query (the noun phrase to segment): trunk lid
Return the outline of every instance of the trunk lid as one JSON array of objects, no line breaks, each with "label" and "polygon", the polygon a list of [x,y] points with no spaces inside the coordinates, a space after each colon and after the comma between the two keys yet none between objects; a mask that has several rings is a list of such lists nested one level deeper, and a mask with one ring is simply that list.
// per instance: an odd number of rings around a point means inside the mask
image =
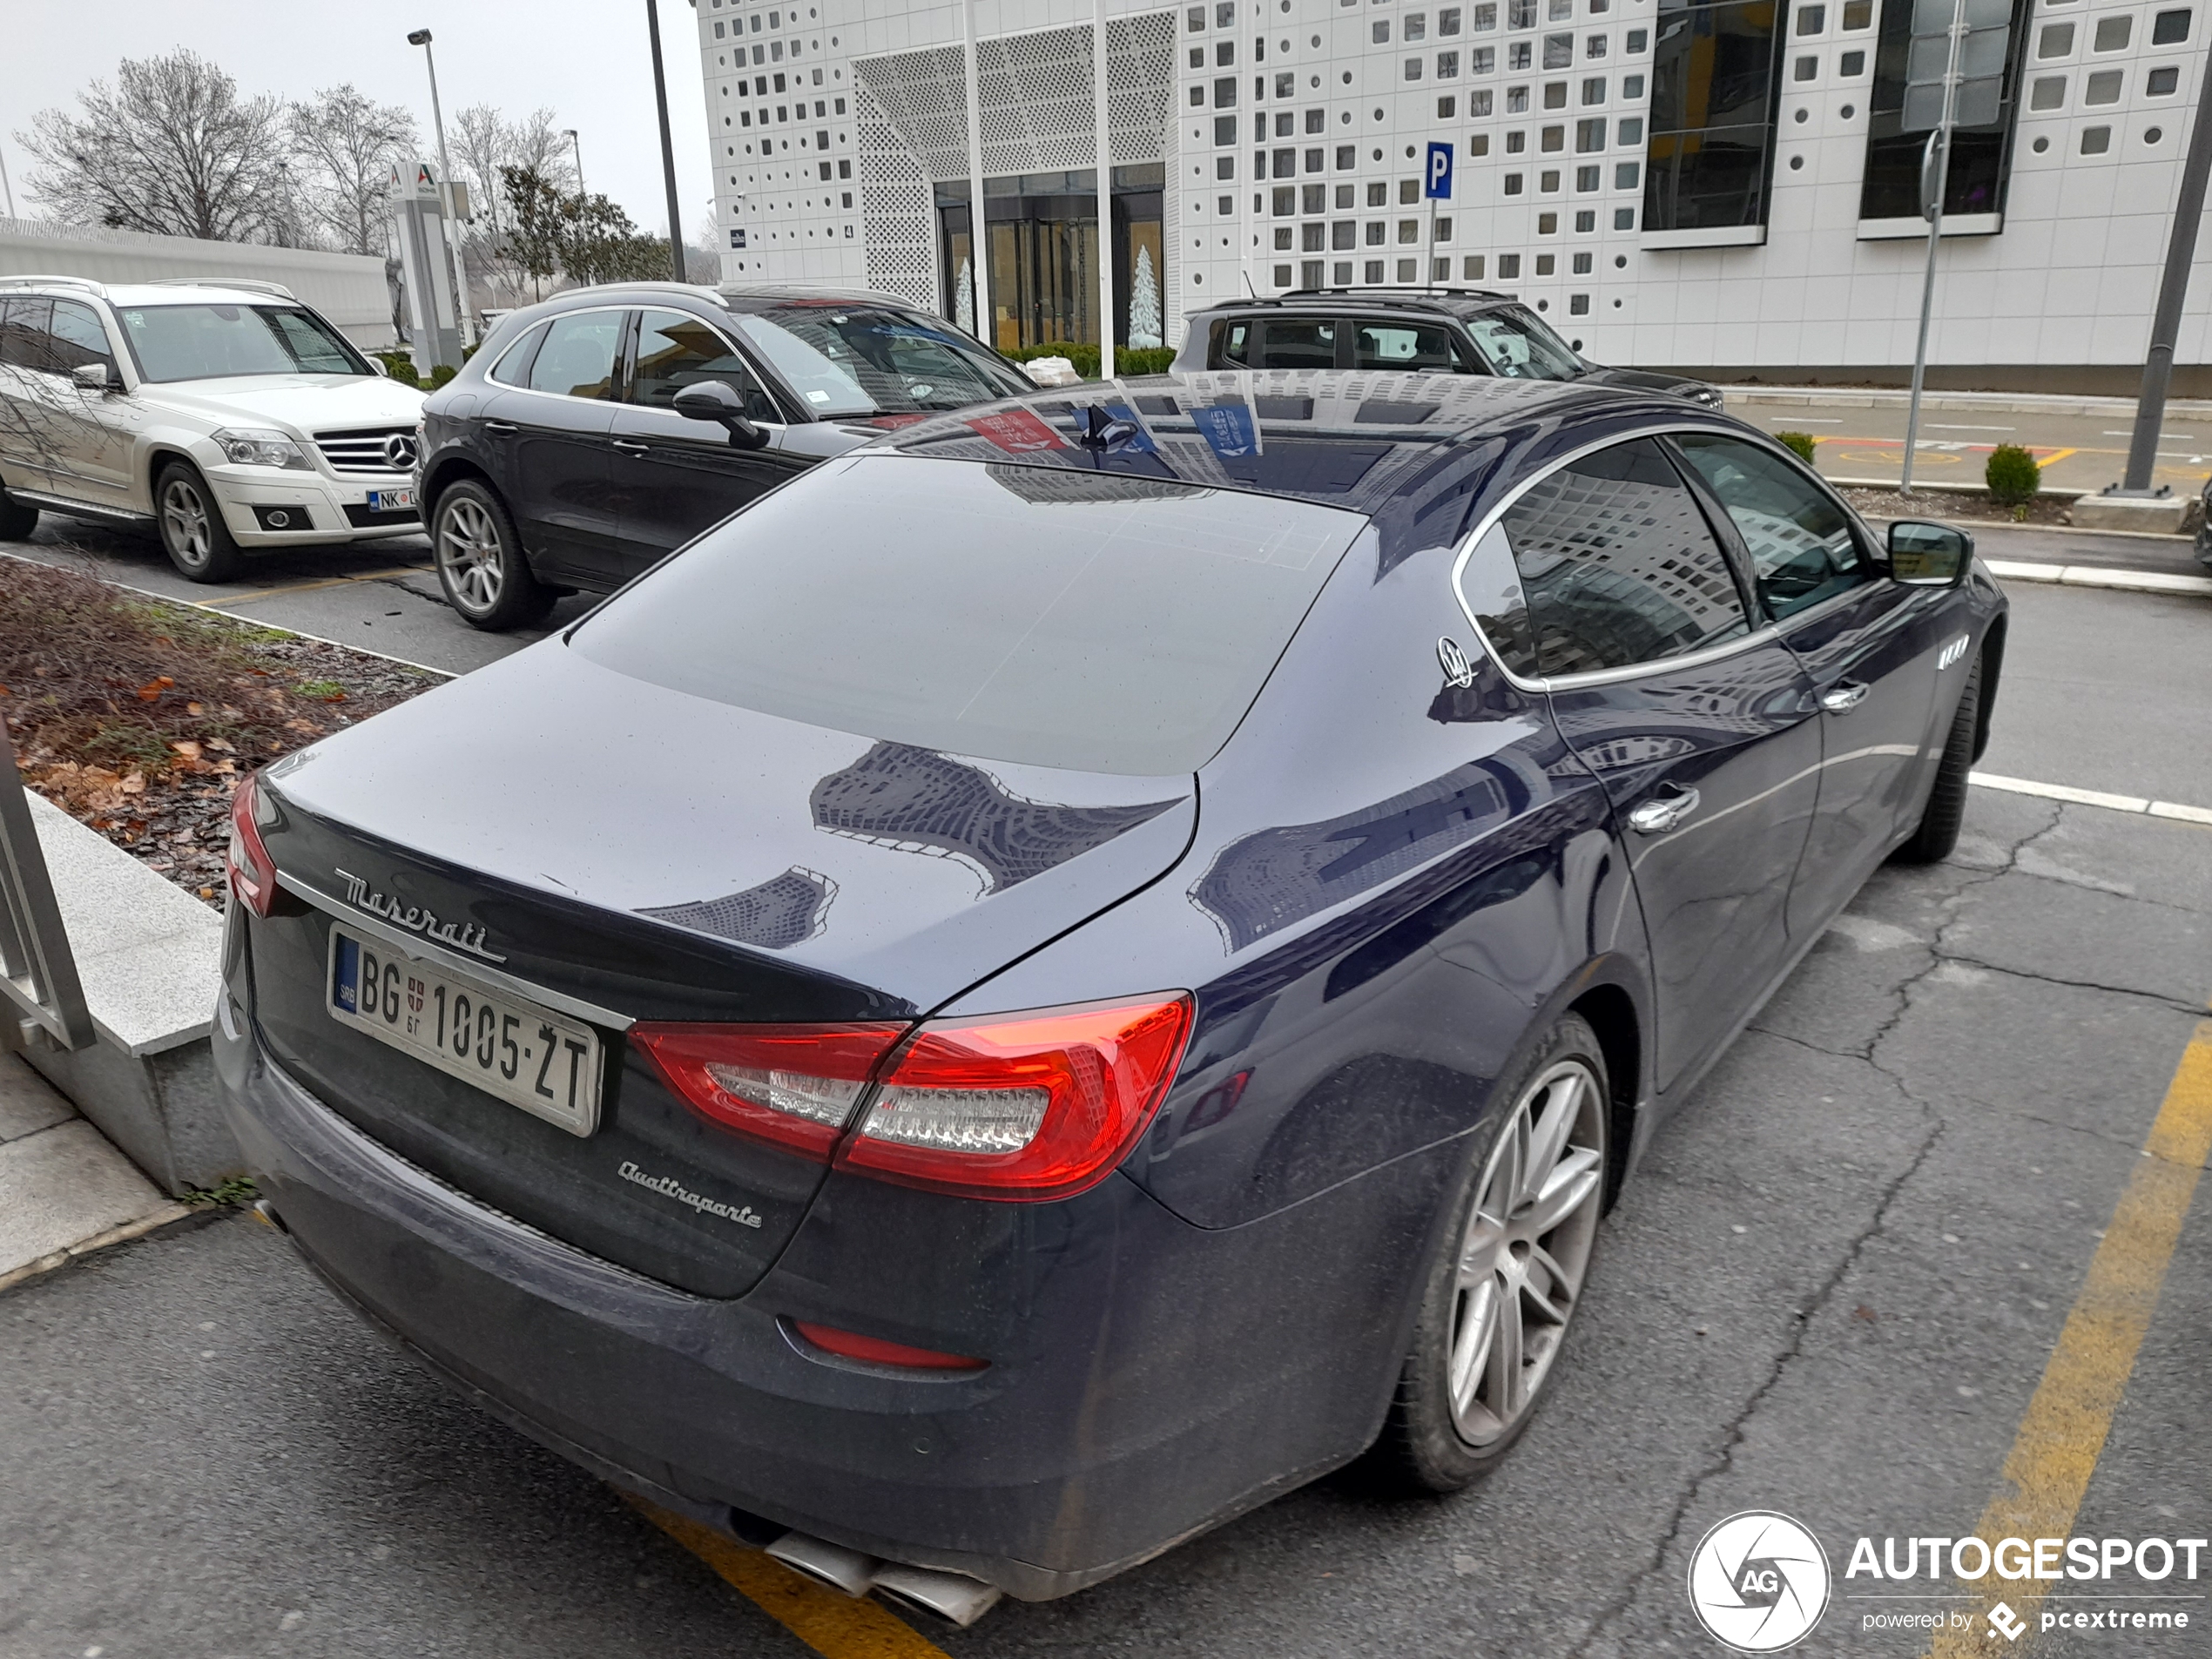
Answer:
[{"label": "trunk lid", "polygon": [[[263,777],[275,820],[264,833],[286,894],[271,918],[250,921],[257,1022],[273,1056],[335,1109],[428,1172],[556,1237],[696,1294],[738,1296],[772,1263],[813,1199],[821,1167],[713,1127],[674,1096],[621,1035],[633,1020],[806,1022],[911,1020],[1153,879],[1180,858],[1196,819],[1192,782],[987,764],[786,720],[643,683],[589,662],[556,637],[276,764]],[[606,1055],[599,1123],[580,1137],[332,1015],[333,929],[452,978],[592,1025]]]}]

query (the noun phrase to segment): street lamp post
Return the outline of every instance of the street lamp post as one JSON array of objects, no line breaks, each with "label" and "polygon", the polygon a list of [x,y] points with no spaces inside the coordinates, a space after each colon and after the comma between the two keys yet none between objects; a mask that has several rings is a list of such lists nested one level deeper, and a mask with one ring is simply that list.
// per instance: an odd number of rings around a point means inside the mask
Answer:
[{"label": "street lamp post", "polygon": [[574,129],[566,129],[563,133],[571,140],[574,163],[577,179],[577,196],[580,200],[583,199],[585,193],[583,176],[581,163],[580,139],[577,131]]},{"label": "street lamp post", "polygon": [[673,281],[683,285],[687,280],[670,121],[666,99],[662,49],[658,23],[657,0],[645,0],[669,223],[670,251]]},{"label": "street lamp post", "polygon": [[465,268],[456,219],[453,219],[452,178],[435,77],[431,30],[423,28],[408,33],[408,44],[421,46],[425,51],[439,152],[442,196],[441,206],[449,222],[448,237],[455,286],[455,304],[463,348],[472,348],[476,343],[470,308]]}]

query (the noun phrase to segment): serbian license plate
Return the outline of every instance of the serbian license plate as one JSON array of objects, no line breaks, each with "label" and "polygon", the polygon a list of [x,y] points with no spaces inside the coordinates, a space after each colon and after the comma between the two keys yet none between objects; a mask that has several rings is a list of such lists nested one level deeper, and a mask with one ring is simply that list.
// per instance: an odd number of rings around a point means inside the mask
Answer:
[{"label": "serbian license plate", "polygon": [[601,1075],[601,1040],[591,1027],[370,941],[333,929],[327,1007],[333,1017],[513,1105],[581,1136],[593,1134],[598,1120]]},{"label": "serbian license plate", "polygon": [[371,513],[398,512],[414,512],[415,509],[415,491],[410,488],[388,490],[372,490],[368,492],[368,507]]}]

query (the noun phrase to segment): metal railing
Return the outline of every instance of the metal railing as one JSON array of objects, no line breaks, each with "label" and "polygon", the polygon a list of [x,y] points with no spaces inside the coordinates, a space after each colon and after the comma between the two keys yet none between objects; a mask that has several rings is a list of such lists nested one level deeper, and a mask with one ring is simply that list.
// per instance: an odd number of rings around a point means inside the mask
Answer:
[{"label": "metal railing", "polygon": [[17,768],[4,717],[0,717],[0,997],[5,998],[0,1049],[17,1049],[44,1038],[62,1049],[88,1048],[94,1039],[92,1024]]}]

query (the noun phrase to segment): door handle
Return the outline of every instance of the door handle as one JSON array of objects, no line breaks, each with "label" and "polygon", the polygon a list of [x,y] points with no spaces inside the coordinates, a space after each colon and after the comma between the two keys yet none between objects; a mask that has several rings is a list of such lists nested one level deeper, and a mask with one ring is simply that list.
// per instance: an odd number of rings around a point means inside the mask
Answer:
[{"label": "door handle", "polygon": [[1629,822],[1631,828],[1642,834],[1663,833],[1676,827],[1696,812],[1700,803],[1699,792],[1695,790],[1683,790],[1673,795],[1653,798],[1642,803],[1629,813]]},{"label": "door handle", "polygon": [[640,455],[648,453],[650,446],[646,442],[632,439],[617,438],[612,441],[612,447],[617,450],[629,455]]},{"label": "door handle", "polygon": [[1845,681],[1820,692],[1818,699],[1823,709],[1833,713],[1844,713],[1856,707],[1868,694],[1870,687],[1865,683]]},{"label": "door handle", "polygon": [[484,423],[484,429],[489,433],[502,436],[514,435],[520,428],[513,422],[496,420],[487,420]]}]

